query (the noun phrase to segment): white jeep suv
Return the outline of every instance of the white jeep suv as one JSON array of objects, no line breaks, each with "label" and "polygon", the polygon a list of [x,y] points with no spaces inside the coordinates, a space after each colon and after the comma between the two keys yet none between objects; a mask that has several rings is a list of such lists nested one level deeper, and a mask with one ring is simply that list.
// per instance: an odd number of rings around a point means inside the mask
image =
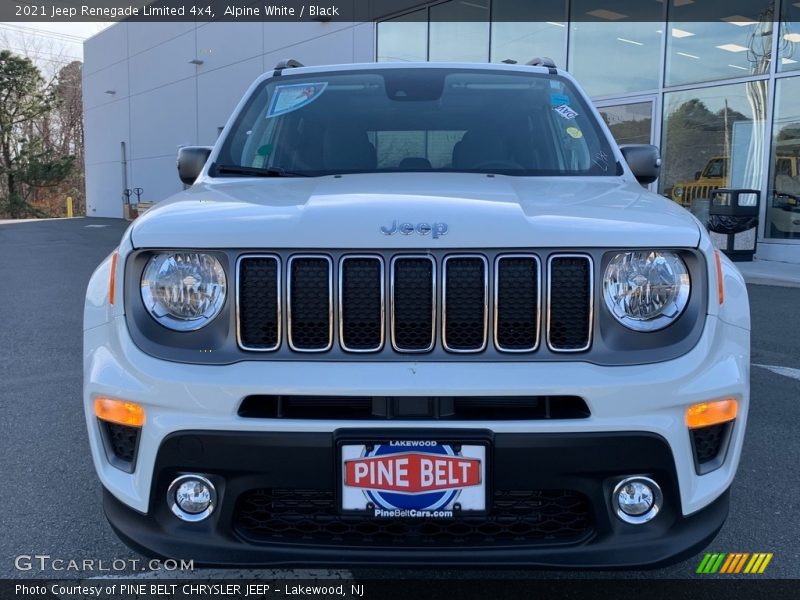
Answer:
[{"label": "white jeep suv", "polygon": [[143,553],[213,564],[487,564],[595,567],[656,565],[682,558],[706,546],[727,518],[729,489],[739,462],[749,401],[749,307],[743,279],[686,209],[641,187],[657,179],[660,160],[654,146],[617,146],[589,99],[569,75],[542,58],[527,65],[449,64],[363,64],[308,68],[288,60],[254,82],[213,148],[182,148],[178,170],[188,187],[132,223],[116,251],[99,266],[88,285],[84,324],[84,404],[93,460],[104,489],[104,511],[119,537]]}]

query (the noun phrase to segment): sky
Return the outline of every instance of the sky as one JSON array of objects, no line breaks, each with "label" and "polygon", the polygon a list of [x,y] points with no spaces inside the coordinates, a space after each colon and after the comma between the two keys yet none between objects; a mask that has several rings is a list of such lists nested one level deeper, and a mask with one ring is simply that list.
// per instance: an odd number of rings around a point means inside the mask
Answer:
[{"label": "sky", "polygon": [[56,67],[58,62],[65,63],[74,60],[83,60],[83,40],[114,24],[110,22],[14,22],[16,23],[0,22],[0,49],[9,49],[16,53],[29,55],[41,68]]}]

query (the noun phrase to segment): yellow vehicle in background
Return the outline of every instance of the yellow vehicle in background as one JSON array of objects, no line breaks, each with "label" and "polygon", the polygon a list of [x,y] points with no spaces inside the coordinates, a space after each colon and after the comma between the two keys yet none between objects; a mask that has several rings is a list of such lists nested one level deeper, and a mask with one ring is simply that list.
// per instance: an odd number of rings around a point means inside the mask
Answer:
[{"label": "yellow vehicle in background", "polygon": [[702,171],[697,171],[694,180],[677,182],[672,190],[671,196],[672,200],[686,208],[690,207],[692,200],[699,198],[710,198],[712,190],[727,186],[728,180],[728,157],[719,156],[710,159]]},{"label": "yellow vehicle in background", "polygon": [[[775,167],[771,208],[779,210],[772,219],[773,227],[777,227],[778,231],[775,235],[800,233],[800,156],[786,156],[778,156]],[[728,176],[728,156],[715,156],[708,161],[702,171],[696,172],[694,181],[679,181],[672,189],[671,199],[686,208],[691,208],[692,201],[699,198],[711,198],[711,193],[718,188],[728,187],[730,180]]]}]

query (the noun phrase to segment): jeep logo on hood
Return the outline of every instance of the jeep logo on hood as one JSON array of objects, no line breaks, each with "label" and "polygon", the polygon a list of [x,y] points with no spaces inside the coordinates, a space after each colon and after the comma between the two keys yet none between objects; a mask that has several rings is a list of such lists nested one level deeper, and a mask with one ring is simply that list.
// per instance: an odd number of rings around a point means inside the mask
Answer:
[{"label": "jeep logo on hood", "polygon": [[380,231],[385,235],[394,235],[397,233],[404,235],[410,235],[415,232],[420,235],[425,236],[430,234],[434,240],[442,236],[446,235],[448,231],[448,227],[447,223],[441,222],[432,222],[434,223],[420,222],[415,224],[408,222],[399,222],[395,220],[388,226],[381,226]]}]

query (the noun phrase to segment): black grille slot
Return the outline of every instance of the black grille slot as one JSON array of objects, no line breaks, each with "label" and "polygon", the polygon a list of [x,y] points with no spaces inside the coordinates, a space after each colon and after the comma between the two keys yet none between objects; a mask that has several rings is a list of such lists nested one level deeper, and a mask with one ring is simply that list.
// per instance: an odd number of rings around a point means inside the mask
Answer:
[{"label": "black grille slot", "polygon": [[[732,422],[728,422],[715,425],[693,429],[691,431],[693,447],[696,460],[698,465],[706,465],[715,461],[721,454],[727,442],[729,432]],[[709,472],[705,468],[703,472]]]},{"label": "black grille slot", "polygon": [[584,400],[576,396],[450,397],[436,397],[308,396],[252,395],[243,399],[238,412],[239,416],[247,418],[338,419],[382,420],[386,419],[465,420],[473,421],[508,420],[579,419],[590,417],[590,412]]},{"label": "black grille slot", "polygon": [[293,349],[303,351],[323,351],[330,348],[332,341],[332,285],[331,276],[332,264],[330,258],[322,256],[295,256],[289,260],[289,342]]},{"label": "black grille slot", "polygon": [[393,343],[396,349],[401,351],[420,352],[432,350],[434,340],[433,335],[435,299],[434,281],[435,269],[433,258],[427,257],[397,257],[393,262],[393,282],[392,289],[393,321],[392,325]]},{"label": "black grille slot", "polygon": [[484,350],[486,342],[488,274],[486,260],[482,257],[470,256],[446,257],[444,269],[443,326],[443,341],[446,349],[455,352],[472,352]]},{"label": "black grille slot", "polygon": [[372,413],[372,397],[307,396],[253,395],[245,398],[239,408],[238,415],[247,418],[278,418],[332,420],[345,419],[360,419],[369,418]]},{"label": "black grille slot", "polygon": [[280,264],[277,257],[257,256],[259,257],[245,257],[240,260],[238,281],[239,291],[238,301],[239,305],[238,325],[239,341],[243,348],[251,350],[276,350],[280,343],[280,313],[279,292]]},{"label": "black grille slot", "polygon": [[383,317],[384,312],[383,301],[383,293],[384,287],[382,261],[376,257],[345,257],[341,262],[340,284],[340,336],[343,349],[350,351],[377,351],[382,347],[384,326]]},{"label": "black grille slot", "polygon": [[591,338],[592,300],[592,270],[591,259],[586,256],[557,255],[552,257],[549,264],[548,325],[548,341],[551,349],[557,351],[579,351],[588,349]]},{"label": "black grille slot", "polygon": [[454,397],[454,418],[460,420],[532,420],[555,419],[580,419],[590,417],[590,412],[584,400],[576,396],[533,396],[529,397]]},{"label": "black grille slot", "polygon": [[105,440],[107,448],[113,455],[113,456],[127,464],[115,464],[118,466],[130,472],[135,461],[141,428],[137,427],[133,427],[104,421],[100,421],[101,427],[105,427]]},{"label": "black grille slot", "polygon": [[326,490],[255,489],[240,495],[235,508],[234,529],[245,540],[252,543],[313,543],[332,545],[344,543],[357,546],[446,547],[489,544],[578,543],[594,531],[589,501],[583,494],[569,490],[521,490],[495,491],[489,514],[480,516],[458,516],[451,519],[376,519],[367,517],[343,515],[337,511],[334,494]]},{"label": "black grille slot", "polygon": [[505,256],[497,260],[495,308],[496,319],[495,328],[495,341],[497,348],[504,351],[517,352],[533,351],[538,347],[540,287],[539,262],[535,256]]}]

